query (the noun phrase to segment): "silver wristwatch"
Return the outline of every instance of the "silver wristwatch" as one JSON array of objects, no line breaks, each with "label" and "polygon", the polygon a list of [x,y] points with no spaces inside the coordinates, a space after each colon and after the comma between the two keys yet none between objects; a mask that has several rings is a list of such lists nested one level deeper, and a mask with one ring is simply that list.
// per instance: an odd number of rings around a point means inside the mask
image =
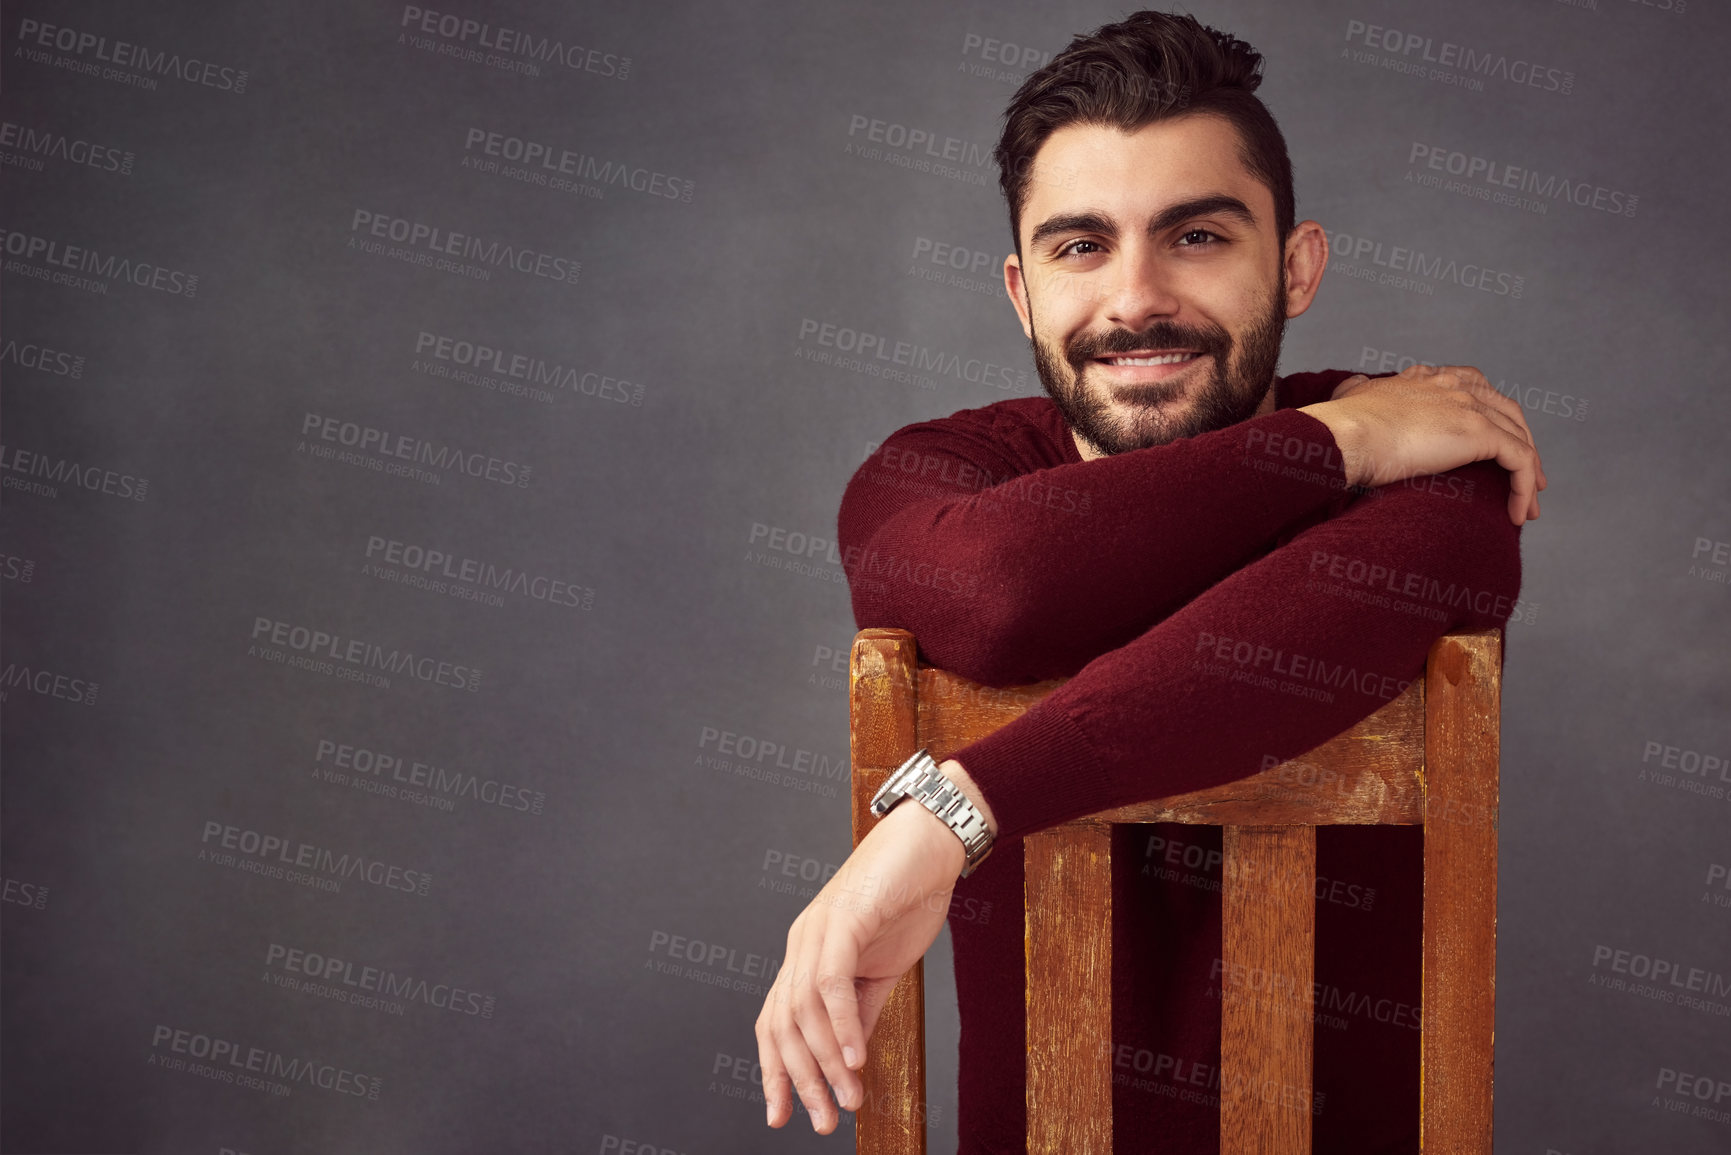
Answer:
[{"label": "silver wristwatch", "polygon": [[914,798],[948,825],[962,841],[966,854],[966,862],[960,877],[967,878],[990,853],[994,839],[981,812],[951,780],[941,772],[926,748],[920,748],[892,773],[871,801],[870,808],[874,815],[882,817],[905,798]]}]

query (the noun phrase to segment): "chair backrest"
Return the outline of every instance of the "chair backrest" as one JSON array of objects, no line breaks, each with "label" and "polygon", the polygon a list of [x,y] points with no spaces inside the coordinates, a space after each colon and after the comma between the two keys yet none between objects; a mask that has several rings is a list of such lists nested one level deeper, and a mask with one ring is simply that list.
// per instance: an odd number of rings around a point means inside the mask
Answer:
[{"label": "chair backrest", "polygon": [[[1223,826],[1221,1150],[1225,1155],[1297,1155],[1310,1152],[1315,904],[1289,899],[1314,893],[1317,824],[1420,824],[1424,825],[1421,1041],[1420,1115],[1423,1150],[1452,1153],[1491,1151],[1501,631],[1445,634],[1429,651],[1425,676],[1362,722],[1299,758],[1219,787],[1091,815],[1025,836],[1028,1151],[1110,1153],[1112,1136],[1111,1019],[1111,825],[1170,822]],[[914,635],[900,629],[866,629],[853,642],[849,685],[854,843],[871,829],[870,799],[891,771],[923,745],[938,761],[1017,717],[1064,679],[1005,689],[986,687],[919,661]],[[898,983],[870,1039],[864,1080],[867,1097],[855,1120],[860,1155],[925,1155],[923,964],[916,964]],[[1302,1089],[1304,1110],[1291,1108],[1293,1088]],[[1281,984],[1258,982],[1256,976],[1282,975]]]}]

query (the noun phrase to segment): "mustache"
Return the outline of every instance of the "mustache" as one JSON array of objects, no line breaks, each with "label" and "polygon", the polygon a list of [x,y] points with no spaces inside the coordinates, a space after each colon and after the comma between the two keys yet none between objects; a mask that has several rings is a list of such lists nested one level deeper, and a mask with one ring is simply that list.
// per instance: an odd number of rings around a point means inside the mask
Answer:
[{"label": "mustache", "polygon": [[1066,347],[1066,357],[1079,374],[1088,361],[1100,357],[1145,350],[1156,352],[1168,350],[1192,349],[1204,354],[1215,354],[1218,361],[1231,347],[1232,340],[1225,330],[1219,327],[1201,328],[1161,320],[1138,333],[1121,327],[1098,333],[1082,333],[1071,340]]}]

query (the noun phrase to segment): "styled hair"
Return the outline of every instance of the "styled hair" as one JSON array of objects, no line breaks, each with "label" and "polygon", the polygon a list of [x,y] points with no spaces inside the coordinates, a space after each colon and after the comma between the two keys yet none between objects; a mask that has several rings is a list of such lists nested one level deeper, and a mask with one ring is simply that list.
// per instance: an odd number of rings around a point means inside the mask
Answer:
[{"label": "styled hair", "polygon": [[1193,16],[1143,10],[1075,39],[1046,66],[1026,78],[1005,111],[1005,126],[994,152],[1018,254],[1020,217],[1028,199],[1035,154],[1056,129],[1072,124],[1097,124],[1132,132],[1158,120],[1205,113],[1222,116],[1238,130],[1242,164],[1273,193],[1278,241],[1283,243],[1294,226],[1295,209],[1291,166],[1283,136],[1268,109],[1254,93],[1260,83],[1263,57],[1244,41],[1199,23]]}]

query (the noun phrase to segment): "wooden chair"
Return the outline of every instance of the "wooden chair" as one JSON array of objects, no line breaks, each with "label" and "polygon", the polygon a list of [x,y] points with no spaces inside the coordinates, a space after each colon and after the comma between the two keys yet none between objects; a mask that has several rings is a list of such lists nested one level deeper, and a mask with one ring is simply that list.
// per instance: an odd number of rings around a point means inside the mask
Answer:
[{"label": "wooden chair", "polygon": [[[1269,901],[1249,879],[1281,878],[1294,894],[1314,893],[1317,824],[1424,824],[1424,841],[1420,1105],[1423,1150],[1453,1154],[1491,1151],[1501,631],[1441,636],[1429,652],[1425,676],[1360,724],[1293,761],[1215,788],[1108,811],[1033,833],[1023,840],[1026,915],[1028,1151],[1064,1155],[1109,1155],[1113,1147],[1111,1039],[1111,824],[1169,822],[1223,826],[1223,957],[1227,976],[1241,965],[1292,978],[1303,1003],[1223,986],[1220,1111],[1223,1155],[1297,1155],[1311,1151],[1311,1115],[1252,1089],[1311,1088],[1315,902]],[[866,629],[854,639],[849,675],[854,844],[875,824],[868,803],[889,773],[922,745],[939,761],[1018,716],[1065,679],[1006,689],[987,688],[918,660],[915,637],[903,629]],[[896,986],[870,1039],[864,1081],[868,1104],[855,1118],[860,1155],[925,1155],[923,964],[917,962]]]}]

